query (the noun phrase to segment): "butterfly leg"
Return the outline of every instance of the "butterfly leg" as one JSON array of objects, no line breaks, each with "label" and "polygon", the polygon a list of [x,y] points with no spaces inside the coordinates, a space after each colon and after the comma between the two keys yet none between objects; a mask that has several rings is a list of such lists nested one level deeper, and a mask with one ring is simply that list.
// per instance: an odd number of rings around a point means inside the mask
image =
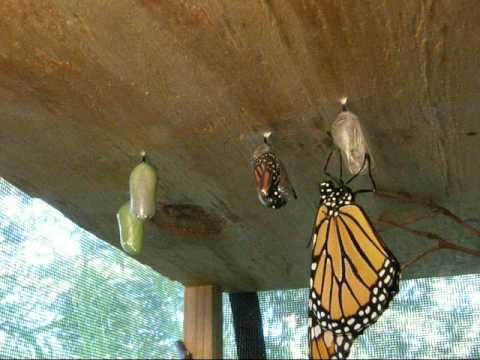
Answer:
[{"label": "butterfly leg", "polygon": [[368,153],[366,154],[365,154],[363,162],[361,167],[359,171],[350,178],[345,184],[348,184],[354,180],[363,170],[366,164],[368,158],[369,169],[370,167],[370,157]]},{"label": "butterfly leg", "polygon": [[[371,170],[371,164],[370,155],[367,152],[364,162],[367,161],[368,167],[368,175],[370,179],[372,186],[372,188],[370,189],[361,189],[354,192],[354,194],[362,193],[366,193],[375,192],[376,190],[376,183],[372,175]],[[355,176],[356,176],[359,174],[357,173]],[[363,165],[362,168],[363,170]]]},{"label": "butterfly leg", "polygon": [[338,151],[339,157],[339,175],[340,183],[343,184],[343,164],[341,152],[342,151]]},{"label": "butterfly leg", "polygon": [[370,156],[367,152],[366,157],[368,160],[368,175],[370,179],[372,186],[372,192],[375,192],[376,190],[376,184],[372,175],[371,168],[371,161]]},{"label": "butterfly leg", "polygon": [[323,171],[324,171],[324,174],[333,180],[338,184],[340,184],[342,183],[339,179],[332,175],[328,172],[328,166],[330,162],[332,156],[335,150],[332,150],[328,156],[326,163],[325,163]]},{"label": "butterfly leg", "polygon": [[375,192],[376,190],[376,184],[374,179],[373,178],[371,170],[371,159],[369,153],[365,154],[365,155],[363,163],[361,169],[348,180],[345,184],[349,184],[351,182],[359,175],[366,165],[368,166],[368,175],[372,185],[372,189],[361,189],[354,192],[354,194],[363,193]]}]

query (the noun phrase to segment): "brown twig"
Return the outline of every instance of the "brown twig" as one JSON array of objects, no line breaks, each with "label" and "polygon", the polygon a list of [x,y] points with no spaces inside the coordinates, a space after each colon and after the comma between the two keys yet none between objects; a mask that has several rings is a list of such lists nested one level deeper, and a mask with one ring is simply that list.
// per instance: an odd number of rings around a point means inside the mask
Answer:
[{"label": "brown twig", "polygon": [[[422,220],[429,219],[433,217],[434,216],[430,213],[428,214],[420,214],[422,215],[413,216],[403,220],[400,224],[403,225],[411,225],[416,223]],[[392,227],[388,227],[377,231],[382,232],[386,231]],[[383,214],[380,218],[380,220],[383,219]]]},{"label": "brown twig", "polygon": [[448,217],[457,223],[461,225],[475,235],[480,237],[480,230],[470,225],[446,208],[437,204],[433,201],[419,198],[415,197],[408,193],[398,193],[382,191],[377,191],[374,193],[378,196],[385,198],[395,199],[402,202],[419,204],[429,208],[436,212]]},{"label": "brown twig", "polygon": [[402,224],[380,218],[379,221],[402,229],[413,234],[432,240],[437,241],[436,245],[423,251],[417,255],[413,258],[402,265],[402,270],[407,268],[416,262],[421,258],[435,251],[443,249],[448,249],[463,252],[475,256],[480,256],[480,251],[455,244],[452,242],[436,234],[429,232],[420,230],[412,229]]},{"label": "brown twig", "polygon": [[423,251],[422,251],[411,259],[401,264],[401,268],[402,272],[422,258],[429,254],[441,249],[438,243],[437,244]]}]

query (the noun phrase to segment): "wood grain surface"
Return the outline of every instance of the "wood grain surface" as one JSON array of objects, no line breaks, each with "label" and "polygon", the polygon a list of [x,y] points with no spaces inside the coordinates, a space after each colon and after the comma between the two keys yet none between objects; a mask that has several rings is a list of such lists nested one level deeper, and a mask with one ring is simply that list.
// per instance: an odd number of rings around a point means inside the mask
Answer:
[{"label": "wood grain surface", "polygon": [[[323,179],[322,166],[332,145],[326,133],[339,110],[339,97],[348,96],[350,108],[360,117],[375,161],[374,173],[380,190],[404,191],[435,200],[474,224],[479,222],[480,84],[480,6],[477,0],[398,1],[354,0],[222,0],[114,0],[63,1],[59,0],[1,0],[0,11],[0,175],[33,196],[41,197],[86,229],[118,247],[115,213],[128,198],[128,175],[145,149],[159,176],[158,213],[145,229],[145,250],[138,260],[187,285],[216,284],[229,291],[307,287],[310,251],[306,249],[318,200],[318,183]],[[257,200],[250,157],[265,130],[273,130],[272,141],[287,169],[300,198],[277,211],[263,208]],[[434,276],[479,272],[479,261],[466,255],[437,252],[406,272],[405,277]],[[367,195],[358,200],[375,221],[381,215],[402,219],[424,210]],[[402,261],[428,246],[428,241],[398,230],[385,228],[381,235]],[[420,221],[418,226],[441,232],[456,242],[479,248],[479,240],[438,216]]]}]

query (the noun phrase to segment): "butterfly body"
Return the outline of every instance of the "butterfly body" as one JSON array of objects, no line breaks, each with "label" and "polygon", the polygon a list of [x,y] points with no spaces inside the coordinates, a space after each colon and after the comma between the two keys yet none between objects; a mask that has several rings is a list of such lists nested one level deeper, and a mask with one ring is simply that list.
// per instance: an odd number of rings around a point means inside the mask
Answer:
[{"label": "butterfly body", "polygon": [[310,358],[320,359],[347,358],[354,339],[378,319],[398,291],[400,272],[399,263],[377,234],[363,209],[355,203],[355,193],[341,181],[338,185],[331,181],[320,184],[320,203],[314,225],[312,241],[313,245],[310,282],[309,310],[309,328]]},{"label": "butterfly body", "polygon": [[331,181],[325,181],[320,186],[320,204],[326,207],[328,212],[328,216],[338,216],[338,212],[341,207],[347,205],[351,204],[354,200],[354,194],[352,190],[347,186],[342,184],[342,186],[337,186]]}]

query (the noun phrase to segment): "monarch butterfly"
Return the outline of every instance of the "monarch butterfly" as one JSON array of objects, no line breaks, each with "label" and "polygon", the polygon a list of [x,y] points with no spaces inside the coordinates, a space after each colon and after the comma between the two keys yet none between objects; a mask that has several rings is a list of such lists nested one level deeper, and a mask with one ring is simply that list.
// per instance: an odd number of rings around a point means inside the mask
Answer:
[{"label": "monarch butterfly", "polygon": [[285,168],[280,160],[268,142],[269,137],[272,133],[268,132],[264,134],[264,143],[257,147],[254,152],[253,159],[254,175],[255,175],[257,191],[260,202],[267,207],[277,209],[283,207],[287,203],[290,193],[297,200],[296,192],[290,182]]},{"label": "monarch butterfly", "polygon": [[[363,209],[355,203],[355,194],[375,191],[376,187],[372,177],[369,154],[365,155],[362,168],[345,183],[342,179],[341,171],[338,179],[329,174],[327,170],[333,151],[328,157],[324,167],[324,172],[331,180],[324,182],[320,185],[320,202],[314,225],[312,240],[313,245],[310,282],[309,311],[309,356],[313,359],[340,359],[348,357],[352,343],[363,331],[376,321],[385,310],[398,291],[400,274],[400,266],[398,261],[385,245],[376,232]],[[348,184],[355,179],[367,164],[372,189],[352,191]],[[341,170],[342,158],[339,152]]]}]

